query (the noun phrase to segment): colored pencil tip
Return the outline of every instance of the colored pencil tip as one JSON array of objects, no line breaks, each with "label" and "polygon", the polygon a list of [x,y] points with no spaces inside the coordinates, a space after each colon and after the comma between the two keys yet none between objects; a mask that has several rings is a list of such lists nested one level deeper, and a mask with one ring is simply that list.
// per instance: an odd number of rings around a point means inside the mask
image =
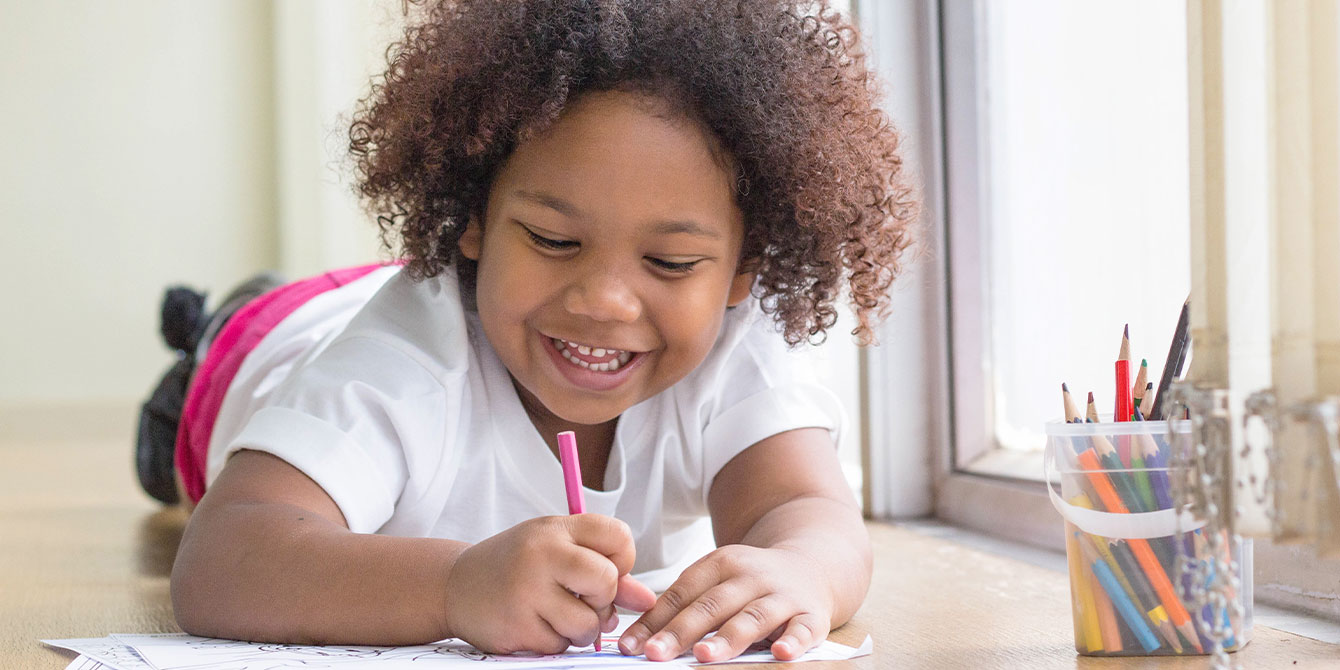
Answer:
[{"label": "colored pencil tip", "polygon": [[1063,382],[1061,386],[1064,393],[1068,393],[1069,392],[1067,384]]},{"label": "colored pencil tip", "polygon": [[1087,396],[1087,400],[1090,404],[1094,402],[1094,395],[1092,391],[1090,391]]},{"label": "colored pencil tip", "polygon": [[1124,325],[1124,332],[1123,336],[1126,338],[1129,338],[1129,324]]},{"label": "colored pencil tip", "polygon": [[1142,368],[1147,368],[1148,366],[1147,359],[1142,358],[1141,365]]},{"label": "colored pencil tip", "polygon": [[1153,382],[1147,382],[1146,388],[1147,392],[1148,390],[1152,390],[1154,385]]}]

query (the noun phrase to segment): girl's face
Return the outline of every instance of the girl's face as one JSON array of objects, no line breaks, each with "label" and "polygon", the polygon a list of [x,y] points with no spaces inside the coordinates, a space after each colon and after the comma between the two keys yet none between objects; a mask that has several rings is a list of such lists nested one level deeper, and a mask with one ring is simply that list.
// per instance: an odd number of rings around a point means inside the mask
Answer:
[{"label": "girl's face", "polygon": [[730,174],[714,159],[706,132],[689,120],[658,116],[659,102],[633,93],[601,92],[583,96],[545,133],[519,146],[497,174],[488,201],[483,227],[471,222],[459,244],[464,256],[478,261],[477,306],[484,333],[512,376],[535,423],[593,425],[613,420],[629,407],[670,387],[701,363],[717,338],[726,308],[747,298],[754,276],[738,271],[744,229],[741,213],[734,202]]}]

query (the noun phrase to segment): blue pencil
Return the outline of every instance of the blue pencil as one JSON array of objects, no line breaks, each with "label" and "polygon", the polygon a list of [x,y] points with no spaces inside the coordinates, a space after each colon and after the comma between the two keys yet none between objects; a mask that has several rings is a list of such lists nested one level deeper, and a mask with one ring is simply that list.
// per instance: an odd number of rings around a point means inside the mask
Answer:
[{"label": "blue pencil", "polygon": [[1128,629],[1136,636],[1137,640],[1147,653],[1157,650],[1161,645],[1142,614],[1132,602],[1107,564],[1098,554],[1090,539],[1077,531],[1075,535],[1085,559],[1090,563],[1094,574],[1127,625]]}]

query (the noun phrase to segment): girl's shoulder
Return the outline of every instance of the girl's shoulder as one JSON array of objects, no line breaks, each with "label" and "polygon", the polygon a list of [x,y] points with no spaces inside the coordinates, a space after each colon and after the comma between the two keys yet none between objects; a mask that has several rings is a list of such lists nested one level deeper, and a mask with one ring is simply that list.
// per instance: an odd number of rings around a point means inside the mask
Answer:
[{"label": "girl's shoulder", "polygon": [[437,276],[414,280],[402,271],[390,277],[351,321],[333,345],[343,341],[351,345],[356,342],[361,346],[378,346],[389,348],[415,361],[437,376],[463,372],[470,365],[471,339],[469,322],[455,274],[449,270]]}]

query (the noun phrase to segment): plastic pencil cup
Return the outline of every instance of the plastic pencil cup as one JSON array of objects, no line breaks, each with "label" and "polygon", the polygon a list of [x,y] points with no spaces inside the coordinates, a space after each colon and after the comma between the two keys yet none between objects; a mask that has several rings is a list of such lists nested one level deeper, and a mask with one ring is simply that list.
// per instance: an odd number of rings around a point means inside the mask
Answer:
[{"label": "plastic pencil cup", "polygon": [[1223,532],[1211,538],[1203,520],[1173,505],[1171,483],[1186,472],[1168,466],[1171,449],[1185,448],[1190,441],[1190,421],[1175,422],[1173,445],[1169,445],[1166,421],[1070,424],[1058,421],[1046,424],[1047,444],[1043,463],[1051,500],[1065,521],[1065,535],[1071,587],[1076,651],[1086,655],[1146,656],[1211,653],[1215,640],[1231,653],[1249,642],[1252,629],[1252,549],[1250,540],[1236,539]]}]

